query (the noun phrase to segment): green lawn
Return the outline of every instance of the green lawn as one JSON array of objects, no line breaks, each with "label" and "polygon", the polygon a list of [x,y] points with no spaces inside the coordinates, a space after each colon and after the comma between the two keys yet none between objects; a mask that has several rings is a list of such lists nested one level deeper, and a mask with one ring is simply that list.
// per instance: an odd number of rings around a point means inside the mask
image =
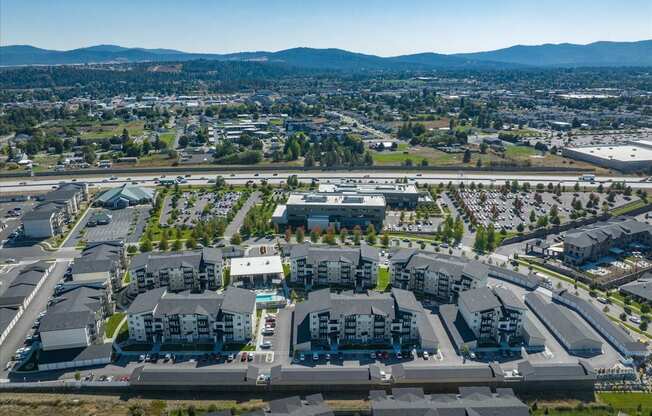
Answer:
[{"label": "green lawn", "polygon": [[638,406],[640,405],[644,415],[652,411],[652,394],[639,392],[633,393],[609,392],[605,392],[603,393],[596,393],[599,401],[612,406],[616,409],[634,415],[636,414]]},{"label": "green lawn", "polygon": [[378,275],[377,284],[375,290],[382,292],[386,290],[390,283],[390,279],[389,270],[387,267],[379,267],[378,271]]},{"label": "green lawn", "polygon": [[538,153],[534,148],[527,146],[521,146],[514,145],[506,147],[505,152],[506,157],[516,159],[529,158],[529,157]]},{"label": "green lawn", "polygon": [[121,135],[124,128],[128,130],[130,137],[143,135],[144,127],[144,121],[133,121],[126,123],[121,121],[114,123],[98,124],[81,133],[81,138],[89,140],[96,139],[104,139]]},{"label": "green lawn", "polygon": [[111,316],[108,319],[105,326],[105,333],[107,338],[112,338],[118,326],[125,316],[125,314],[120,312],[116,312]]},{"label": "green lawn", "polygon": [[647,205],[647,203],[640,199],[638,199],[622,206],[621,206],[609,211],[610,214],[614,216],[618,216],[623,215],[631,211],[642,207],[646,205]]},{"label": "green lawn", "polygon": [[159,136],[161,141],[166,143],[169,149],[171,147],[174,141],[175,137],[175,133],[173,132],[170,132],[166,133],[161,133]]},{"label": "green lawn", "polygon": [[462,155],[449,154],[431,148],[419,147],[414,147],[407,149],[407,144],[402,144],[399,151],[381,152],[373,151],[371,152],[375,165],[402,165],[406,159],[411,159],[414,166],[418,166],[424,158],[431,166],[442,165],[447,165],[461,163]]}]

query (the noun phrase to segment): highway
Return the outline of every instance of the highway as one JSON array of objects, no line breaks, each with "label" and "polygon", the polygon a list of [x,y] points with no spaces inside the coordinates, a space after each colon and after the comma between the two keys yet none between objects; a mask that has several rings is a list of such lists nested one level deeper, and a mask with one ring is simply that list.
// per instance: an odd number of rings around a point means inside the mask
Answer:
[{"label": "highway", "polygon": [[[229,184],[244,184],[248,181],[259,181],[265,179],[271,184],[279,184],[287,180],[288,176],[296,174],[300,182],[309,183],[314,179],[325,182],[351,179],[369,183],[392,183],[398,178],[406,178],[412,182],[434,184],[451,182],[468,184],[472,182],[488,185],[500,185],[507,181],[517,180],[521,183],[528,182],[532,184],[545,183],[560,183],[565,186],[574,186],[578,181],[578,175],[540,174],[524,174],[517,172],[488,173],[446,172],[386,171],[359,172],[343,171],[273,172],[257,173],[253,171],[227,174],[222,175]],[[0,179],[0,192],[6,193],[31,192],[41,192],[49,190],[63,182],[74,180],[105,188],[121,186],[122,184],[135,181],[145,186],[156,186],[155,180],[163,175],[142,174],[134,173],[123,175],[111,181],[111,170],[104,176],[95,175],[71,177],[64,174],[60,177],[6,178]],[[613,182],[623,182],[635,188],[652,189],[652,181],[647,181],[643,178],[632,176],[597,176],[593,187],[600,183],[607,185]],[[214,172],[196,172],[187,178],[188,184],[199,185],[209,184],[209,180],[219,176]],[[590,182],[579,182],[583,186],[591,186]],[[167,174],[166,178],[174,178],[174,174]]]}]

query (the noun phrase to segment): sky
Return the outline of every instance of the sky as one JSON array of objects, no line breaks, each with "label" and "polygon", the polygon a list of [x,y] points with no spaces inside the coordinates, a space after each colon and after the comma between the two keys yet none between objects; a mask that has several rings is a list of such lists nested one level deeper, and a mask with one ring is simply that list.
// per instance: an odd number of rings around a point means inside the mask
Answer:
[{"label": "sky", "polygon": [[114,44],[127,47],[164,48],[195,52],[275,51],[295,47],[336,48],[385,56],[422,52],[452,53],[491,50],[518,44],[530,45],[567,42],[584,44],[600,40],[627,41],[652,39],[652,1],[648,0],[373,0],[239,0],[0,0],[0,45],[27,44],[48,49],[65,50],[100,44]]}]

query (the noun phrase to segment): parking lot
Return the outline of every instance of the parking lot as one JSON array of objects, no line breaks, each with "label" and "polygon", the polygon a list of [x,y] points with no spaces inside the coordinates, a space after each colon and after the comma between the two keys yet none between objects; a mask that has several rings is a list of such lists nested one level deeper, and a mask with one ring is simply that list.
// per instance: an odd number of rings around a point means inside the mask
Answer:
[{"label": "parking lot", "polygon": [[[76,247],[82,240],[88,242],[114,240],[122,240],[126,243],[137,243],[142,235],[145,227],[149,218],[150,205],[143,206],[129,207],[118,210],[107,210],[100,208],[92,208],[87,211],[84,217],[77,225],[64,245],[66,247]],[[108,214],[112,217],[110,223],[105,225],[97,225],[93,227],[88,227],[87,224],[89,220],[95,212],[104,212]]]},{"label": "parking lot", "polygon": [[198,221],[214,217],[226,217],[241,196],[241,192],[227,192],[216,194],[212,192],[208,192],[202,193],[194,191],[195,192],[183,192],[181,196],[177,198],[174,194],[166,196],[160,219],[160,225],[174,227],[184,225],[190,225]]},{"label": "parking lot", "polygon": [[437,231],[437,227],[443,222],[443,218],[434,216],[425,218],[417,218],[416,212],[402,211],[387,211],[384,223],[384,228],[389,231],[400,231],[416,233],[433,233]]},{"label": "parking lot", "polygon": [[546,216],[550,217],[553,206],[557,206],[557,212],[561,223],[571,220],[573,211],[586,211],[590,214],[601,214],[603,203],[606,202],[609,209],[621,206],[632,201],[636,197],[628,197],[621,194],[615,195],[613,201],[608,201],[607,193],[589,192],[563,192],[559,195],[547,190],[542,192],[509,192],[505,193],[495,190],[466,190],[459,192],[459,197],[455,197],[452,193],[448,193],[445,199],[466,221],[474,219],[476,223],[486,227],[492,223],[497,230],[515,231],[521,224],[524,230],[536,226],[540,217]]}]

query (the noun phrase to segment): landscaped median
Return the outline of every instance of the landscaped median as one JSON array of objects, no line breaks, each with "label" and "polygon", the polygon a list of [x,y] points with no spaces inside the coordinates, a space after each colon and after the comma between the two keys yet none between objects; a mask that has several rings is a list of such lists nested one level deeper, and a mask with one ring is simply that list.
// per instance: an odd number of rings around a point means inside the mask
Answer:
[{"label": "landscaped median", "polygon": [[107,319],[105,326],[105,336],[110,339],[113,338],[115,332],[118,327],[125,318],[126,320],[125,313],[120,312],[116,312]]}]

